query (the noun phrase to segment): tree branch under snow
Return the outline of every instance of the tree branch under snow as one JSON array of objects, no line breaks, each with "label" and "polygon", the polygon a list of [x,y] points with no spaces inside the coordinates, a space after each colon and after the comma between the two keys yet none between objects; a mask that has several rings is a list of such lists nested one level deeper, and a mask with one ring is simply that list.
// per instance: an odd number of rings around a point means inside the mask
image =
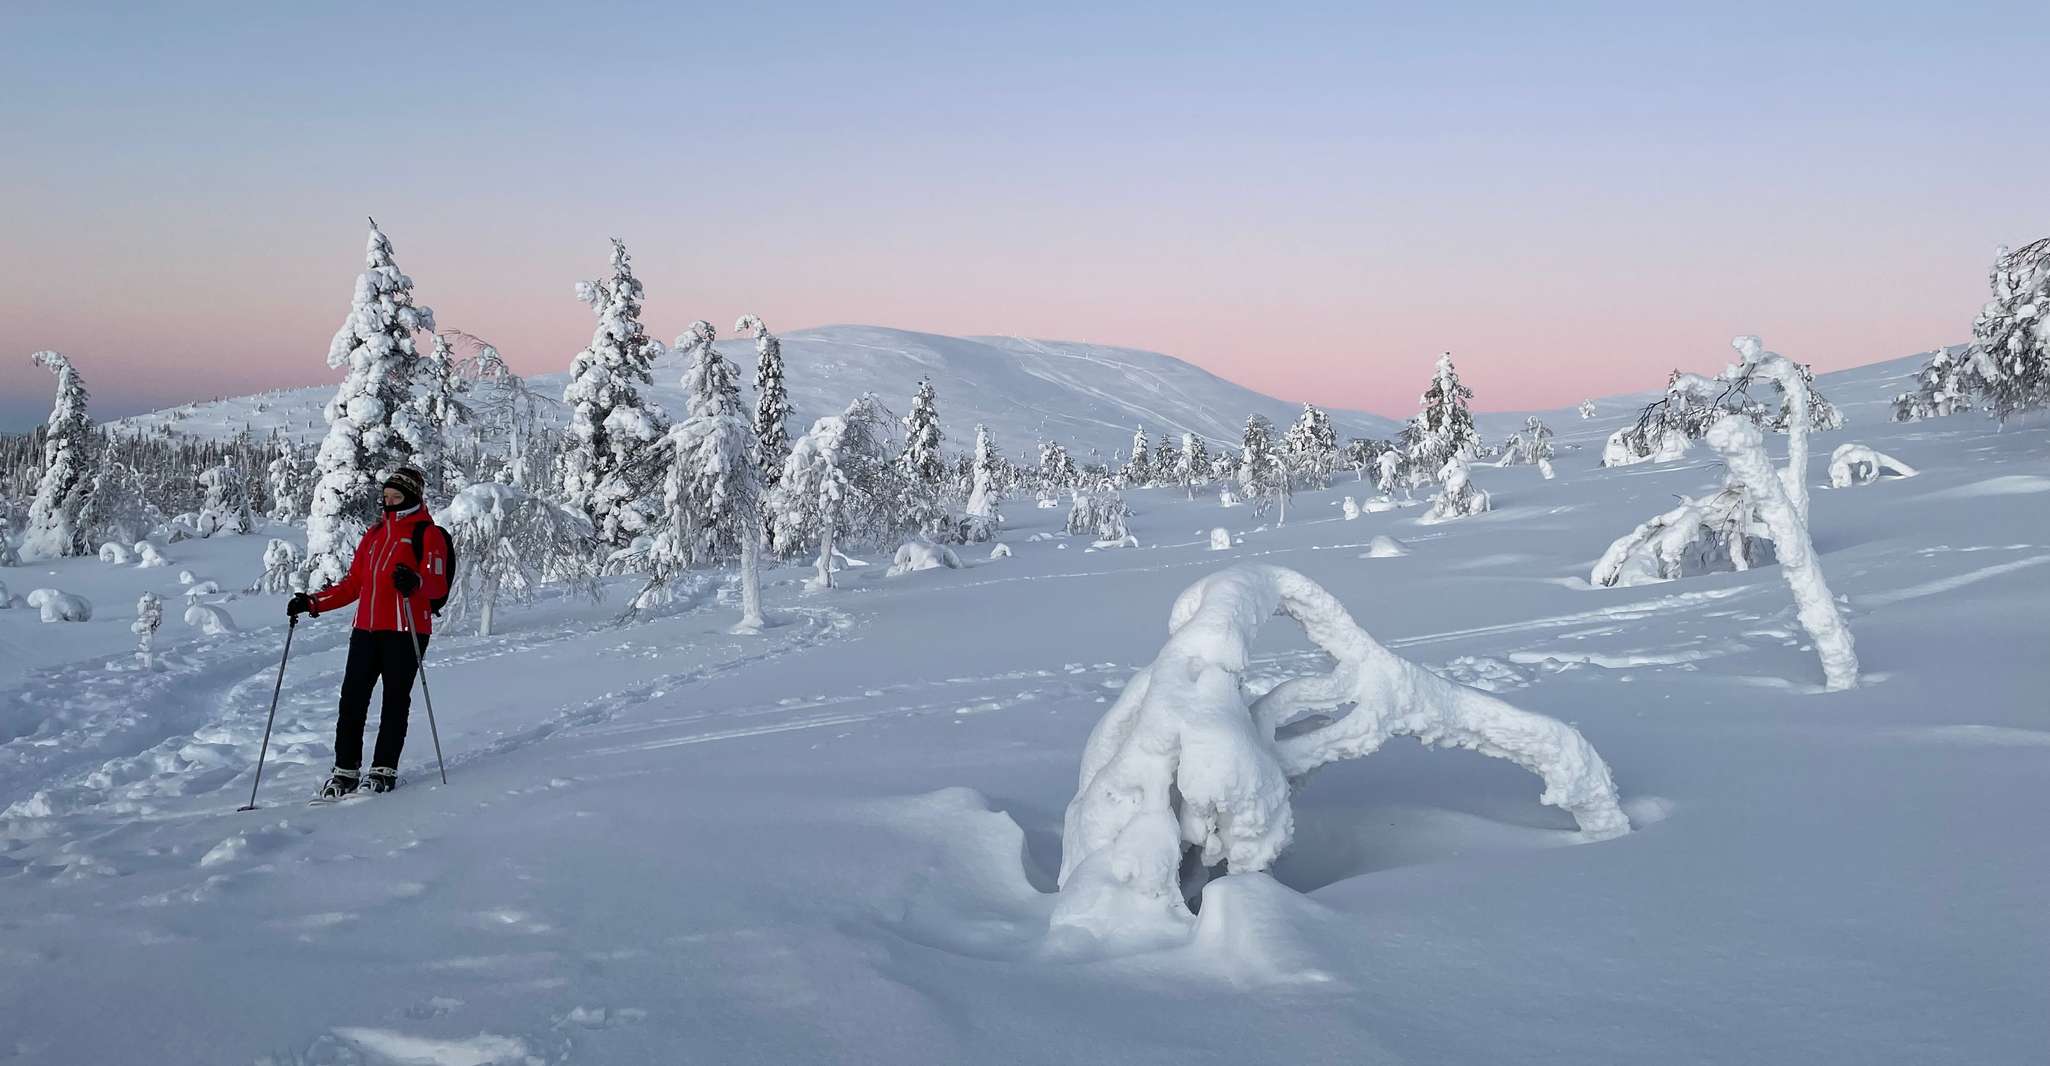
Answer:
[{"label": "tree branch under snow", "polygon": [[[1290,790],[1310,771],[1331,761],[1368,754],[1395,735],[1511,759],[1545,779],[1541,802],[1568,809],[1589,839],[1604,839],[1629,831],[1608,768],[1584,737],[1563,722],[1516,709],[1493,696],[1453,683],[1393,654],[1360,628],[1332,595],[1298,572],[1252,563],[1218,571],[1184,590],[1171,611],[1169,638],[1154,662],[1134,675],[1084,747],[1079,789],[1066,811],[1056,924],[1102,935],[1170,935],[1190,922],[1182,877],[1185,855],[1208,867],[1222,862],[1234,873],[1265,871],[1289,844],[1293,831]],[[1251,645],[1263,622],[1278,611],[1292,617],[1337,664],[1331,673],[1290,679],[1250,703],[1242,683]],[[1332,714],[1329,722],[1276,735],[1316,714]]]}]

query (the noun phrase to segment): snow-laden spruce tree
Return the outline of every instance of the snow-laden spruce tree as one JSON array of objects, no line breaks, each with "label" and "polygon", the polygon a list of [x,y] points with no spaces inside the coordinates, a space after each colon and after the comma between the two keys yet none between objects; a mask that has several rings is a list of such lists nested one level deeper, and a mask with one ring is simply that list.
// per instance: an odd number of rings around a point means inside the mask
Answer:
[{"label": "snow-laden spruce tree", "polygon": [[471,421],[471,412],[465,398],[468,386],[461,376],[448,334],[436,333],[431,350],[414,370],[417,393],[413,401],[412,442],[416,466],[427,475],[428,496],[439,499],[446,493],[461,487],[467,475],[455,458],[452,443],[461,426]]},{"label": "snow-laden spruce tree", "polygon": [[784,368],[779,339],[770,332],[758,316],[750,314],[740,317],[735,326],[736,333],[751,333],[755,341],[757,356],[755,383],[756,393],[753,427],[758,443],[758,467],[764,479],[764,488],[771,487],[790,451],[788,419],[794,408],[789,401],[784,379]]},{"label": "snow-laden spruce tree", "polygon": [[[1571,813],[1584,839],[1601,840],[1629,832],[1609,768],[1585,737],[1562,721],[1522,710],[1398,657],[1364,631],[1329,592],[1294,570],[1248,563],[1216,572],[1184,590],[1170,612],[1168,640],[1152,664],[1138,671],[1091,734],[1083,751],[1077,792],[1067,808],[1053,926],[1118,946],[1149,946],[1186,937],[1195,923],[1189,905],[1215,873],[1252,874],[1267,870],[1292,842],[1292,796],[1325,763],[1369,755],[1393,737],[1412,736],[1429,745],[1464,748],[1515,762],[1544,780],[1540,801]],[[1255,637],[1275,613],[1286,613],[1335,664],[1330,672],[1290,677],[1256,698],[1245,683]]]},{"label": "snow-laden spruce tree", "polygon": [[313,487],[313,481],[302,450],[290,441],[280,443],[279,452],[268,465],[266,471],[269,494],[272,502],[268,517],[274,522],[284,525],[295,525],[304,513],[306,500]]},{"label": "snow-laden spruce tree", "polygon": [[615,237],[611,257],[612,274],[608,280],[578,282],[577,297],[592,306],[599,322],[590,345],[576,355],[562,400],[571,410],[569,434],[556,468],[562,501],[589,516],[602,542],[615,547],[626,545],[649,526],[647,498],[654,475],[650,453],[668,428],[662,408],[643,399],[639,387],[652,384],[651,365],[663,352],[660,343],[649,336],[640,318],[646,292],[634,274],[624,243]]},{"label": "snow-laden spruce tree", "polygon": [[838,542],[844,535],[870,533],[890,522],[879,517],[890,509],[889,493],[902,489],[902,478],[889,476],[887,417],[873,397],[864,395],[840,415],[823,417],[795,442],[776,485],[766,498],[777,551],[790,552],[807,545],[818,545],[814,588],[832,588]]},{"label": "snow-laden spruce tree", "polygon": [[[1804,510],[1787,490],[1786,471],[1775,472],[1766,455],[1760,429],[1743,416],[1727,416],[1710,429],[1706,439],[1724,458],[1733,481],[1743,487],[1772,538],[1782,574],[1795,600],[1797,616],[1815,646],[1824,671],[1826,687],[1831,690],[1849,689],[1857,684],[1858,663],[1850,633],[1825,582],[1810,536]],[[1800,480],[1805,493],[1805,478]]]},{"label": "snow-laden spruce tree", "polygon": [[[149,592],[143,592],[137,601],[136,618],[130,628],[138,637],[135,655],[140,667],[146,670],[154,667],[153,647],[155,634],[161,625],[163,613],[162,603],[159,597]],[[4,592],[0,592],[0,597],[4,597]]]},{"label": "snow-laden spruce tree", "polygon": [[965,543],[980,543],[993,539],[1000,530],[1002,521],[1000,507],[1003,498],[1000,469],[1003,461],[986,426],[977,424],[971,475],[971,486],[960,536]]},{"label": "snow-laden spruce tree", "polygon": [[450,611],[455,619],[477,618],[478,636],[493,635],[496,610],[502,598],[521,603],[532,602],[534,591],[544,580],[565,583],[574,593],[596,602],[601,593],[596,580],[598,541],[589,519],[578,511],[558,505],[517,485],[495,482],[478,482],[463,488],[435,518],[448,531],[457,553],[457,570],[451,581]]},{"label": "snow-laden spruce tree", "polygon": [[268,541],[263,557],[263,573],[247,588],[248,592],[277,593],[295,591],[293,586],[301,561],[297,548],[287,539],[273,538]]},{"label": "snow-laden spruce tree", "polygon": [[1460,383],[1449,352],[1437,359],[1432,382],[1420,398],[1420,410],[1413,420],[1409,457],[1412,469],[1424,476],[1440,471],[1454,455],[1471,459],[1482,443],[1468,405],[1474,391]]},{"label": "snow-laden spruce tree", "polygon": [[1127,488],[1140,488],[1152,484],[1155,476],[1153,454],[1145,431],[1142,426],[1135,429],[1130,454],[1121,473],[1121,480]]},{"label": "snow-laden spruce tree", "polygon": [[1043,441],[1040,446],[1037,491],[1040,496],[1051,499],[1074,486],[1077,473],[1075,462],[1065,446],[1057,442]]},{"label": "snow-laden spruce tree", "polygon": [[1893,403],[1893,421],[1909,422],[1938,417],[1946,417],[1971,408],[1972,371],[1969,355],[1958,356],[1946,349],[1935,349],[1914,377],[1914,391],[1897,394]]},{"label": "snow-laden spruce tree", "polygon": [[1301,412],[1283,438],[1283,452],[1294,479],[1303,484],[1319,487],[1328,487],[1339,457],[1338,439],[1327,413],[1306,401]]},{"label": "snow-laden spruce tree", "polygon": [[1208,481],[1210,466],[1210,459],[1203,438],[1193,433],[1184,433],[1175,461],[1173,475],[1175,482],[1184,487],[1187,499],[1195,500],[1196,491]]},{"label": "snow-laden spruce tree", "polygon": [[683,384],[688,396],[688,418],[671,428],[664,443],[667,471],[664,478],[664,507],[645,562],[650,577],[628,609],[639,610],[667,600],[672,583],[685,569],[738,553],[743,612],[740,630],[757,632],[764,624],[760,600],[761,490],[756,464],[759,442],[749,421],[743,416],[731,368],[714,348],[710,324],[698,321],[677,344],[693,353]]},{"label": "snow-laden spruce tree", "polygon": [[1285,525],[1287,504],[1295,488],[1295,478],[1272,432],[1272,426],[1265,417],[1256,413],[1248,418],[1243,432],[1238,474],[1238,480],[1244,499],[1252,505],[1256,515],[1262,515],[1278,504],[1280,508],[1278,524]]},{"label": "snow-laden spruce tree", "polygon": [[950,539],[950,520],[941,499],[949,476],[941,446],[944,439],[937,410],[936,392],[929,379],[921,379],[908,413],[903,420],[906,437],[897,461],[901,477],[907,488],[907,496],[902,502],[907,524],[930,539],[941,541]]},{"label": "snow-laden spruce tree", "polygon": [[2041,407],[2050,402],[2050,238],[2043,238],[2016,250],[2000,249],[1989,275],[1992,297],[1974,323],[1971,354],[1972,384],[1993,416],[2004,421],[2017,411]]},{"label": "snow-laden spruce tree", "polygon": [[397,269],[390,242],[372,220],[366,253],[366,268],[356,281],[349,315],[332,340],[327,360],[330,368],[347,368],[346,377],[323,411],[329,428],[315,461],[316,482],[307,521],[306,587],[319,589],[344,577],[362,534],[377,517],[381,504],[374,489],[388,471],[414,460],[408,431],[413,429],[411,379],[419,356],[413,337],[416,332],[435,328],[432,309],[414,303],[412,279]]},{"label": "snow-laden spruce tree", "polygon": [[1403,483],[1402,472],[1404,453],[1399,447],[1388,447],[1380,452],[1376,458],[1377,474],[1377,490],[1386,498],[1391,498],[1396,488]]},{"label": "snow-laden spruce tree", "polygon": [[55,399],[47,427],[43,450],[43,467],[30,508],[27,525],[19,549],[23,559],[45,559],[89,554],[89,533],[81,519],[90,491],[96,433],[87,411],[89,394],[81,376],[71,362],[59,352],[45,350],[34,354],[31,361],[55,374],[58,381]]}]

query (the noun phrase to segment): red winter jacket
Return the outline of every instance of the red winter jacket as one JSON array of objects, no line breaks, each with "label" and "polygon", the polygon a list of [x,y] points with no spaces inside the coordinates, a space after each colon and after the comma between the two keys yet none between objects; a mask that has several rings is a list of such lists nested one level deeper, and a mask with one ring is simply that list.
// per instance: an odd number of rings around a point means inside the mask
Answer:
[{"label": "red winter jacket", "polygon": [[412,629],[423,635],[432,632],[430,601],[447,593],[449,564],[445,534],[431,529],[424,533],[425,560],[414,558],[414,527],[433,522],[424,505],[398,516],[387,514],[361,538],[349,571],[341,581],[312,595],[312,607],[315,615],[358,602],[354,625],[358,630],[399,631],[401,598],[391,578],[400,565],[410,567],[421,580],[410,598]]}]

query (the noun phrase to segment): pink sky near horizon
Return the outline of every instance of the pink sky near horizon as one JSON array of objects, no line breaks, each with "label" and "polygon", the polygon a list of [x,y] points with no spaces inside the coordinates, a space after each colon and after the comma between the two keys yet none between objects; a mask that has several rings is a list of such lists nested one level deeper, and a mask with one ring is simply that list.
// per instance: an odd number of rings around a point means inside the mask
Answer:
[{"label": "pink sky near horizon", "polygon": [[51,347],[75,357],[104,417],[220,395],[337,380],[323,359],[360,267],[365,214],[376,214],[441,325],[489,338],[525,373],[564,370],[593,328],[571,285],[604,272],[609,236],[625,238],[649,293],[646,322],[666,342],[691,321],[759,313],[780,333],[834,322],[1086,341],[1162,351],[1279,398],[1407,416],[1439,351],[1451,351],[1481,410],[1539,409],[1658,386],[1670,368],[1717,369],[1739,332],[1825,371],[1966,341],[1995,248],[2050,232],[2040,193],[2050,140],[2021,137],[1984,102],[2041,90],[2018,66],[1986,65],[1979,26],[2001,14],[1854,4],[1858,16],[1736,3],[1711,15],[1592,4],[1574,18],[1497,2],[1435,12],[1365,5],[1246,18],[1234,9],[1087,7],[1026,17],[798,5],[772,14],[638,10],[632,35],[546,8],[435,6],[407,29],[447,63],[358,69],[360,26],[345,14],[256,6],[257,18],[75,5],[0,12],[0,125],[26,164],[0,169],[10,255],[0,258],[0,430],[25,428],[47,413],[51,382],[26,356]]}]

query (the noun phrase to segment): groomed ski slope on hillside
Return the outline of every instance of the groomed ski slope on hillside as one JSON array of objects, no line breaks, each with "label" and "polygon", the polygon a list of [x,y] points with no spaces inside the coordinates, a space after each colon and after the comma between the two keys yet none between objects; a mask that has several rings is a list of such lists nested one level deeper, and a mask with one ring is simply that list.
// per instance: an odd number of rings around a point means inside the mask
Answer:
[{"label": "groomed ski slope on hillside", "polygon": [[[2025,1063],[2050,1043],[2039,1000],[2050,965],[2049,860],[2031,818],[2050,804],[2050,665],[2041,654],[2050,571],[2050,426],[1997,426],[1975,414],[1900,426],[1883,420],[1899,374],[1877,366],[1818,379],[1851,424],[1817,436],[1808,473],[1815,549],[1858,643],[1859,687],[1828,693],[1777,567],[1617,589],[1589,588],[1585,575],[1610,541],[1724,476],[1706,447],[1676,463],[1598,470],[1601,442],[1635,412],[1605,400],[1595,420],[1559,416],[1555,481],[1528,467],[1472,469],[1491,511],[1426,527],[1416,506],[1342,514],[1373,487],[1348,480],[1295,497],[1286,528],[1169,489],[1128,493],[1137,548],[1058,535],[1067,510],[1006,506],[1008,555],[887,577],[885,556],[810,594],[803,564],[765,573],[769,630],[738,637],[731,575],[703,577],[654,617],[617,625],[629,578],[599,607],[556,596],[500,611],[493,637],[437,635],[428,666],[451,784],[437,785],[419,697],[399,793],[330,809],[303,806],[325,769],[347,618],[301,623],[257,813],[234,812],[246,798],[283,635],[282,595],[211,595],[240,632],[213,638],[182,624],[181,570],[239,589],[260,575],[267,534],[167,544],[158,569],[80,559],[0,571],[16,595],[47,584],[93,601],[90,622],[42,624],[29,609],[0,613],[0,1061],[79,1063],[955,1063],[1500,1062]],[[1498,759],[1401,743],[1318,771],[1293,798],[1294,840],[1269,873],[1213,882],[1189,940],[1142,953],[1047,951],[1063,820],[1090,730],[1165,642],[1175,597],[1205,575],[1246,562],[1284,566],[1314,580],[1393,653],[1575,727],[1609,763],[1632,832],[1589,843],[1524,770]],[[1256,690],[1330,665],[1293,625],[1270,624],[1249,651]],[[1853,439],[1913,465],[1918,476],[1829,489],[1827,455]],[[157,672],[130,670],[134,603],[143,590],[165,599]]]}]

